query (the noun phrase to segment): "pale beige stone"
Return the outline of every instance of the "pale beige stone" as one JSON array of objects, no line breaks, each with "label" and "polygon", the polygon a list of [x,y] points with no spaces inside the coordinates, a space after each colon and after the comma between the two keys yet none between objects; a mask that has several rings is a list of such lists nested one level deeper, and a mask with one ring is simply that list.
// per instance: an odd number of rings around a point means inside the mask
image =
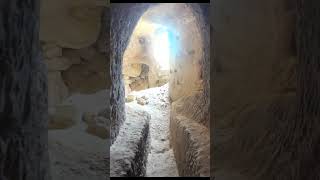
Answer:
[{"label": "pale beige stone", "polygon": [[68,96],[68,89],[64,83],[64,82],[61,77],[61,73],[58,71],[54,71],[56,72],[48,72],[48,101],[49,107],[53,107],[53,106],[62,102],[62,100]]},{"label": "pale beige stone", "polygon": [[125,76],[136,77],[140,75],[142,70],[141,65],[142,64],[129,64],[131,65],[127,65],[123,67],[123,73]]},{"label": "pale beige stone", "polygon": [[143,105],[149,104],[148,103],[148,101],[142,98],[136,98],[138,104]]},{"label": "pale beige stone", "polygon": [[99,116],[96,114],[91,112],[87,112],[85,113],[84,113],[82,118],[84,122],[86,122],[88,126],[86,130],[89,134],[105,139],[108,137],[109,137],[109,119],[105,118],[106,117]]},{"label": "pale beige stone", "polygon": [[72,64],[72,62],[68,59],[64,57],[57,57],[50,59],[46,59],[44,60],[46,64],[49,71],[62,71],[68,69]]},{"label": "pale beige stone", "polygon": [[63,129],[68,128],[76,124],[76,110],[74,106],[72,105],[58,105],[53,108],[50,109],[49,114],[49,129]]},{"label": "pale beige stone", "polygon": [[48,59],[51,58],[62,56],[62,48],[54,44],[50,43],[45,43],[42,47],[44,58]]},{"label": "pale beige stone", "polygon": [[135,97],[134,95],[130,95],[126,96],[125,100],[126,102],[130,102],[134,101]]},{"label": "pale beige stone", "polygon": [[110,87],[111,83],[110,76],[107,71],[109,64],[108,57],[100,53],[92,47],[82,48],[84,49],[75,50],[69,49],[63,52],[65,56],[71,57],[75,59],[79,58],[82,61],[78,64],[73,65],[62,73],[63,78],[70,91],[71,92],[90,93],[94,93],[102,89]]},{"label": "pale beige stone", "polygon": [[81,48],[86,47],[92,44],[96,41],[99,34],[100,29],[101,25],[101,17],[103,9],[104,3],[101,4],[102,1],[88,0],[42,0],[40,10],[40,40],[48,42],[53,42],[62,47],[73,48],[77,49]]}]

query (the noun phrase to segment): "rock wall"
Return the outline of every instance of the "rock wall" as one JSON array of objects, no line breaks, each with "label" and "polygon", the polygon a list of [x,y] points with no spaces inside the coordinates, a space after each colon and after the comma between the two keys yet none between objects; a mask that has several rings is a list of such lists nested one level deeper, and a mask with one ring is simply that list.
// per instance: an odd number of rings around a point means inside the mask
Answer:
[{"label": "rock wall", "polygon": [[[209,82],[210,78],[210,55],[209,50],[210,46],[209,39],[210,41],[208,18],[208,5],[203,5],[193,4],[185,6],[186,10],[176,11],[183,15],[177,15],[177,23],[180,30],[179,35],[179,46],[176,57],[171,65],[170,84],[170,97],[172,102],[171,106],[170,123],[171,144],[174,150],[180,176],[209,176],[210,174],[210,116],[209,112],[210,100],[210,86]],[[179,22],[182,17],[187,18],[183,21]]]},{"label": "rock wall", "polygon": [[39,1],[35,0],[5,0],[0,2],[0,37],[1,41],[0,46],[0,83],[1,81],[0,91],[0,179],[5,180],[13,180],[17,179],[32,180],[38,179],[45,180],[50,180],[49,168],[48,145],[47,116],[47,77],[46,68],[41,59],[38,34],[39,36]]},{"label": "rock wall", "polygon": [[123,74],[125,86],[126,95],[132,91],[137,91],[149,88],[155,87],[159,87],[163,85],[169,81],[169,70],[162,70],[154,55],[153,46],[156,40],[156,33],[159,29],[159,25],[155,24],[147,19],[149,14],[147,13],[142,15],[140,19],[137,23],[133,31],[128,45],[124,53],[123,60]]},{"label": "rock wall", "polygon": [[172,55],[170,58],[170,69],[169,94],[171,101],[170,128],[171,142],[174,152],[180,176],[209,176],[210,160],[210,147],[209,143],[210,137],[209,133],[210,117],[209,113],[210,99],[210,88],[209,84],[210,76],[210,52],[209,54],[210,43],[208,19],[208,4],[199,5],[199,4],[163,4],[152,7],[143,15],[146,19],[154,22],[166,24],[170,29],[169,38],[171,41],[171,47]]},{"label": "rock wall", "polygon": [[[130,36],[132,33],[135,26],[143,12],[148,8],[149,4],[112,4],[111,11],[111,25],[110,23],[111,31],[110,41],[111,45],[110,47],[111,59],[111,79],[112,83],[111,90],[111,97],[110,101],[111,107],[111,142],[114,142],[119,132],[120,127],[123,123],[125,119],[125,107],[124,109],[125,101],[125,92],[123,79],[122,72],[122,63],[123,55],[129,41]],[[122,27],[126,26],[126,28]]]},{"label": "rock wall", "polygon": [[[283,149],[282,153],[285,155],[290,154],[296,154],[295,158],[290,159],[289,166],[282,169],[284,172],[282,178],[287,179],[294,176],[294,179],[318,179],[320,175],[318,170],[320,166],[318,159],[319,155],[319,148],[320,126],[319,122],[320,114],[320,82],[319,69],[320,65],[319,58],[319,43],[320,27],[318,21],[320,17],[320,1],[301,1],[301,0],[297,2],[297,21],[296,25],[297,35],[297,51],[298,57],[297,74],[298,78],[297,89],[297,108],[296,116],[288,131],[287,130],[286,135],[290,134],[293,138],[282,144]],[[294,133],[292,133],[291,129],[295,129]],[[291,146],[285,146],[290,143]]]},{"label": "rock wall", "polygon": [[126,116],[127,118],[125,122],[122,126],[119,135],[114,143],[110,148],[110,163],[111,167],[110,176],[113,177],[141,177],[145,176],[146,172],[146,166],[148,154],[150,137],[149,134],[149,123],[151,116],[145,111],[138,111],[129,106],[126,106]]},{"label": "rock wall", "polygon": [[[48,127],[64,128],[64,125],[60,125],[52,121],[66,115],[71,116],[71,112],[61,106],[62,102],[75,93],[90,94],[96,93],[102,89],[110,89],[111,83],[110,75],[109,46],[108,26],[109,24],[109,9],[106,3],[99,3],[92,1],[85,0],[81,1],[71,1],[67,3],[60,1],[45,0],[41,3],[40,12],[40,35],[41,47],[46,65],[48,69],[48,96],[50,120],[51,125]],[[62,116],[57,115],[60,113]],[[57,112],[58,114],[52,113]]]},{"label": "rock wall", "polygon": [[[110,130],[109,91],[111,84],[109,52],[109,29],[110,11],[106,1],[94,0],[72,0],[68,1],[42,0],[40,10],[40,38],[43,61],[47,65],[48,80],[49,138],[50,167],[52,179],[87,178],[98,179],[102,177],[109,176],[109,146]],[[78,147],[80,142],[82,148]]]},{"label": "rock wall", "polygon": [[[160,24],[165,22],[169,26],[174,26],[178,29],[172,33],[176,35],[181,32],[181,43],[185,45],[179,52],[178,60],[171,65],[171,90],[170,95],[174,100],[172,104],[171,131],[172,136],[171,141],[176,157],[179,170],[181,176],[209,176],[210,149],[209,142],[209,124],[210,119],[209,112],[209,82],[210,78],[209,63],[209,44],[208,7],[205,5],[187,5],[183,4],[171,5],[167,4],[156,6],[147,10],[148,4],[139,5],[135,4],[121,4],[112,6],[112,17],[111,24],[112,30],[111,34],[112,64],[112,75],[111,116],[112,120],[111,124],[112,132],[111,136],[114,142],[121,125],[124,121],[124,86],[121,71],[123,54],[126,47],[129,42],[129,38],[139,18],[144,13],[145,18]],[[181,116],[189,120],[179,124],[177,118]],[[182,149],[179,145],[181,141],[189,145]],[[121,23],[126,23],[127,28],[120,29],[124,24]],[[182,105],[182,108],[178,108],[174,104]],[[181,79],[186,83],[176,82]],[[166,10],[165,15],[159,12]],[[190,29],[190,31],[183,32],[186,29]],[[194,38],[188,40],[188,36]],[[180,156],[180,154],[186,154],[186,156]],[[182,13],[182,15],[178,15],[177,12]],[[198,138],[199,142],[193,140]],[[195,105],[189,105],[195,102]],[[176,72],[172,73],[175,68]]]},{"label": "rock wall", "polygon": [[[213,41],[211,48],[213,60],[213,88],[212,93],[214,98],[213,103],[214,124],[213,128],[213,150],[214,158],[211,163],[215,165],[210,174],[218,179],[273,179],[284,178],[283,172],[278,169],[291,165],[288,154],[283,157],[279,156],[279,144],[285,140],[286,127],[294,117],[294,110],[296,102],[296,66],[297,62],[295,46],[295,9],[294,2],[288,1],[258,1],[247,0],[239,2],[232,0],[223,1],[217,0],[211,6],[212,17],[211,21]],[[287,178],[292,179],[287,173]]]}]

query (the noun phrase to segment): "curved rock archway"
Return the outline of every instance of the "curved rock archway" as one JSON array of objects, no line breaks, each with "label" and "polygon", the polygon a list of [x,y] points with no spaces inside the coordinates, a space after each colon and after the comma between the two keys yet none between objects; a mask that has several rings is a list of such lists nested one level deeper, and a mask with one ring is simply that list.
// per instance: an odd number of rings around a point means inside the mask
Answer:
[{"label": "curved rock archway", "polygon": [[[209,176],[210,160],[210,140],[209,129],[210,122],[209,107],[210,103],[209,96],[209,81],[210,77],[209,64],[209,46],[208,5],[190,4],[114,4],[111,13],[111,71],[112,75],[111,104],[111,138],[112,142],[111,151],[111,176],[146,176],[146,165],[148,169],[148,157],[145,152],[150,146],[149,139],[145,134],[151,134],[151,153],[152,151],[152,135],[154,127],[153,114],[151,117],[145,116],[147,120],[143,122],[139,131],[135,128],[135,132],[140,132],[141,134],[135,142],[138,146],[130,145],[133,141],[129,142],[123,142],[131,136],[121,129],[131,129],[133,127],[127,124],[133,124],[132,118],[128,118],[128,114],[132,109],[125,107],[125,83],[126,79],[123,79],[122,72],[127,68],[128,64],[135,64],[139,63],[143,64],[152,65],[153,61],[148,54],[149,50],[141,46],[141,36],[148,42],[148,36],[137,33],[133,30],[139,25],[139,19],[168,26],[171,30],[172,34],[178,43],[178,47],[174,56],[170,60],[169,94],[170,100],[170,109],[167,113],[170,117],[170,122],[168,125],[170,144],[173,149],[179,174],[179,176]],[[124,157],[119,150],[122,146],[131,147],[137,147],[132,149],[126,149],[133,155]],[[131,162],[125,166],[121,162]],[[138,163],[134,162],[133,159],[138,159]]]}]

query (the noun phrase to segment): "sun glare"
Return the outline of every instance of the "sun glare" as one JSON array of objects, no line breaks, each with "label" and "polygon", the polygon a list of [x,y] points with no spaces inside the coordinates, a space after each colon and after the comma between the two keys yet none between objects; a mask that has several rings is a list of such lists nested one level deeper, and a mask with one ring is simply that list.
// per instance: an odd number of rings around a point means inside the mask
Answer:
[{"label": "sun glare", "polygon": [[168,70],[169,68],[169,63],[170,53],[169,44],[168,31],[164,30],[156,34],[155,39],[155,41],[153,45],[154,56],[156,61],[157,61],[160,66],[161,69],[164,70]]}]

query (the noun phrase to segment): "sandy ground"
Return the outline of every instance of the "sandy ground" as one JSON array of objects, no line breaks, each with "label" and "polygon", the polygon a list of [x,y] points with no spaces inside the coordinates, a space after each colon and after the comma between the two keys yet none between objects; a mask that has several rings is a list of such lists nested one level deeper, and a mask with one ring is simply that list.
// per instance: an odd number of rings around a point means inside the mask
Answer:
[{"label": "sandy ground", "polygon": [[168,97],[168,83],[163,86],[130,93],[138,97],[146,96],[148,104],[144,105],[137,104],[136,100],[126,104],[126,105],[137,109],[141,109],[147,111],[151,115],[150,126],[150,151],[148,155],[148,160],[146,168],[146,176],[151,177],[177,177],[178,173],[174,156],[172,148],[170,148],[169,139],[169,119],[170,107]]},{"label": "sandy ground", "polygon": [[49,130],[49,149],[51,172],[52,180],[95,180],[106,180],[106,173],[109,172],[109,140],[103,139],[86,133],[86,129],[87,125],[80,119],[83,112],[96,112],[104,108],[109,105],[109,91],[104,90],[90,95],[76,94],[67,99],[65,103],[71,103],[76,107],[78,111],[75,117],[78,123],[71,128],[59,130]]}]

